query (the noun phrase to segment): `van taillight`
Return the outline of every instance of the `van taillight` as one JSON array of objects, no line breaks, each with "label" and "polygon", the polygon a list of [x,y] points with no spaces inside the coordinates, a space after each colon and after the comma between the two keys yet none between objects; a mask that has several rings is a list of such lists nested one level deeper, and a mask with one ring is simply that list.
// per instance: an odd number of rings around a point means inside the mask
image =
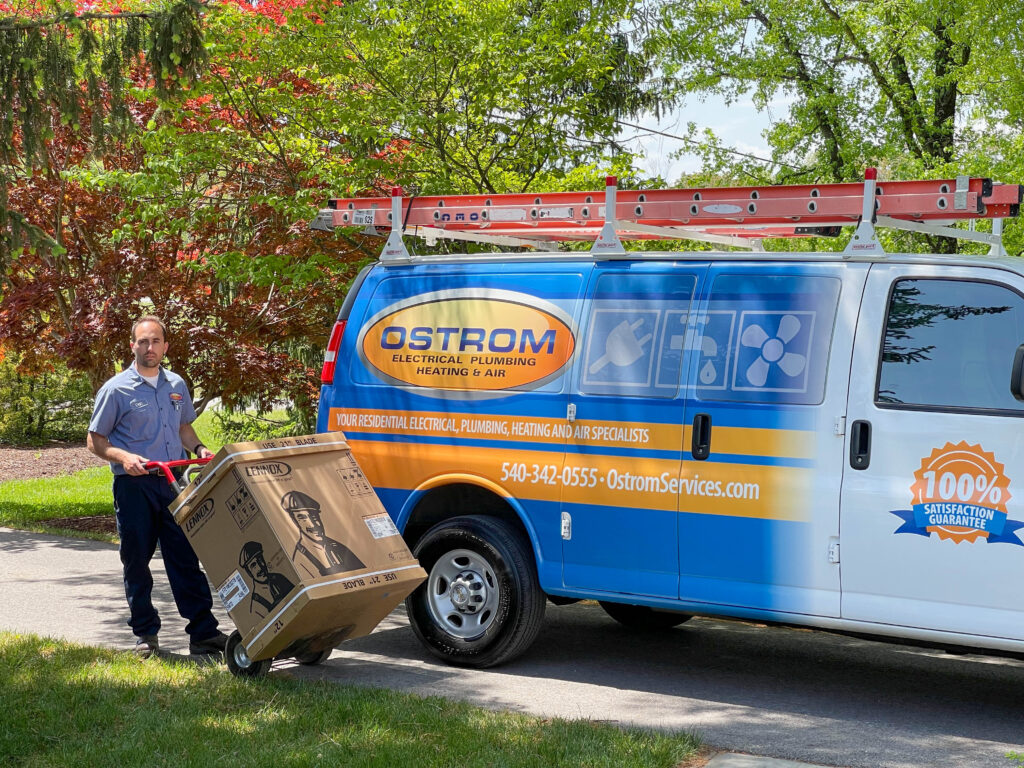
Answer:
[{"label": "van taillight", "polygon": [[335,322],[332,330],[321,374],[321,383],[331,385],[333,382],[338,353],[346,322],[344,320]]}]

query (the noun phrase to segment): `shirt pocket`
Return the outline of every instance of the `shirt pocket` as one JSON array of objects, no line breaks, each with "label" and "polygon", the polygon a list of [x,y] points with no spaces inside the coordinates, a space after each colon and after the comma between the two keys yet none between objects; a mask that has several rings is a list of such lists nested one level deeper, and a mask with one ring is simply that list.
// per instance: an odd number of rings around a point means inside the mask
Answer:
[{"label": "shirt pocket", "polygon": [[151,442],[157,438],[159,430],[159,422],[155,403],[149,402],[144,402],[138,405],[133,402],[124,418],[124,427],[132,439],[145,442]]},{"label": "shirt pocket", "polygon": [[182,399],[174,400],[172,396],[177,393],[171,392],[164,396],[163,408],[166,415],[166,421],[172,431],[177,434],[180,428],[182,417]]}]

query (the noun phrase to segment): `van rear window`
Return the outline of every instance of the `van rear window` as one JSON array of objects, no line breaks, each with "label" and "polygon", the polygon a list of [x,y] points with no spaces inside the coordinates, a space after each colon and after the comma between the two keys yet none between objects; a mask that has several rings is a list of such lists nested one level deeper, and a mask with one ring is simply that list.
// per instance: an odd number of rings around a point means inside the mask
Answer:
[{"label": "van rear window", "polygon": [[1006,286],[978,281],[939,279],[909,279],[895,282],[889,302],[875,402],[881,405],[905,405],[971,409],[1022,410],[1024,405],[1011,395],[1009,384],[1016,347],[1024,341],[1024,298]]},{"label": "van rear window", "polygon": [[697,391],[700,399],[741,402],[800,404],[820,404],[823,400],[828,358],[840,287],[840,279],[824,276],[722,274],[715,279],[709,299],[709,308],[698,336],[699,361],[697,375]]}]

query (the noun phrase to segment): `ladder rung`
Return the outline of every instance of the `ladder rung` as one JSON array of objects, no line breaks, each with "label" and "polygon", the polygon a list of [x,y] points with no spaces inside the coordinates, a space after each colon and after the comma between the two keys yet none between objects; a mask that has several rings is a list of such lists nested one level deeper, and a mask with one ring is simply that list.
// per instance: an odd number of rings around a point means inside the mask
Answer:
[{"label": "ladder rung", "polygon": [[[613,222],[622,239],[667,239],[673,230],[727,237],[758,238],[836,235],[839,227],[857,225],[865,210],[865,185],[861,183],[616,191]],[[476,236],[523,238],[532,241],[592,241],[598,237],[606,219],[605,192],[572,192],[419,196],[400,201],[404,227],[430,236],[472,239]],[[875,215],[892,221],[949,223],[966,220],[1017,216],[1024,188],[1018,185],[995,184],[981,176],[942,180],[877,182],[875,196]],[[392,197],[333,199],[317,218],[316,227],[368,227],[391,230]]]}]

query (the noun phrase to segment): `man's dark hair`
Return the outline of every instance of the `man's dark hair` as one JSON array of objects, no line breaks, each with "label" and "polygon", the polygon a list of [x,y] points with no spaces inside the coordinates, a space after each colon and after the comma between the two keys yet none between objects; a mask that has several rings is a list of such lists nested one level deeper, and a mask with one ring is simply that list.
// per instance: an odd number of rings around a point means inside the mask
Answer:
[{"label": "man's dark hair", "polygon": [[164,322],[156,315],[144,315],[136,320],[133,324],[131,330],[131,339],[133,343],[136,339],[136,329],[141,323],[148,322],[152,322],[158,324],[162,331],[165,342],[167,339],[167,328]]}]

